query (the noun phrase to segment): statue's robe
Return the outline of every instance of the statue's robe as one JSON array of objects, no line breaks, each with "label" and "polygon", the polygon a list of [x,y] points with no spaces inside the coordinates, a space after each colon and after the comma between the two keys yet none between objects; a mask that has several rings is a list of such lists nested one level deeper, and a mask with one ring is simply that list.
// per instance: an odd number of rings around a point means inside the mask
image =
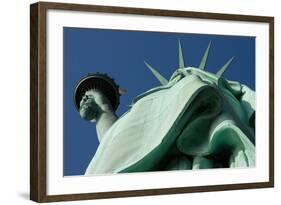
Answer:
[{"label": "statue's robe", "polygon": [[193,68],[187,68],[181,73],[179,72],[167,85],[154,88],[136,97],[130,110],[118,119],[107,132],[101,142],[86,171],[85,175],[124,172],[138,172],[156,170],[160,163],[165,163],[165,158],[171,150],[176,149],[187,156],[220,156],[225,154],[229,159],[229,167],[250,167],[255,165],[255,136],[254,132],[255,120],[255,92],[240,83],[228,81],[222,78],[218,78],[213,74]]}]

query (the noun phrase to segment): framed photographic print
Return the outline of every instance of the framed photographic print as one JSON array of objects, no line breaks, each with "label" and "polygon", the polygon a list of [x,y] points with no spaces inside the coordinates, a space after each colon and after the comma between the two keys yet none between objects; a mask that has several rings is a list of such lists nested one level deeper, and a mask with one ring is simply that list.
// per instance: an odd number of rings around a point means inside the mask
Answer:
[{"label": "framed photographic print", "polygon": [[30,32],[30,60],[31,64],[30,105],[31,132],[30,137],[30,199],[39,202],[108,198],[242,189],[274,187],[274,21],[273,17],[133,8],[40,2],[31,5]]}]

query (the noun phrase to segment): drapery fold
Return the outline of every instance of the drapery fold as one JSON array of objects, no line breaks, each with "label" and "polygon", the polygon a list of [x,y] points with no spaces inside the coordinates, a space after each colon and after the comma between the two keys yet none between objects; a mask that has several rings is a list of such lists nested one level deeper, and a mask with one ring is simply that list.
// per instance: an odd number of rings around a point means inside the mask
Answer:
[{"label": "drapery fold", "polygon": [[98,148],[86,171],[85,175],[125,172],[139,172],[156,170],[160,162],[165,164],[165,158],[172,150],[176,149],[183,154],[189,156],[213,156],[215,157],[223,152],[227,153],[229,160],[229,167],[251,166],[255,166],[255,151],[253,142],[254,136],[253,128],[249,122],[254,112],[254,92],[245,86],[235,82],[231,82],[223,79],[218,79],[213,75],[209,73],[199,72],[191,68],[187,70],[189,74],[180,78],[176,78],[167,85],[153,89],[137,97],[132,107],[128,112],[115,122],[105,135]]}]

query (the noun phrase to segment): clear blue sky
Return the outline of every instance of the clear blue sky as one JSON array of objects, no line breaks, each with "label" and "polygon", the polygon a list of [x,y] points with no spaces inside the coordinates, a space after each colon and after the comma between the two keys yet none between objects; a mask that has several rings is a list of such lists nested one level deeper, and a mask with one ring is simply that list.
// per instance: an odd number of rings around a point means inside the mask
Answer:
[{"label": "clear blue sky", "polygon": [[117,113],[120,117],[128,108],[127,105],[131,104],[134,97],[151,88],[159,85],[159,83],[151,73],[144,65],[144,59],[159,71],[168,79],[178,66],[178,40],[180,38],[184,53],[186,66],[199,66],[201,58],[210,40],[212,41],[212,45],[206,67],[206,70],[214,73],[229,59],[233,56],[235,56],[233,63],[223,76],[228,79],[238,81],[247,85],[255,91],[255,37],[250,37],[232,36],[189,34],[135,31],[125,31],[96,29],[64,28],[64,102],[64,170],[64,176],[83,174],[96,151],[98,144],[96,133],[95,124],[86,121],[81,119],[74,105],[73,96],[74,89],[79,80],[84,77],[89,73],[103,72],[113,77],[120,87],[127,89],[127,93],[121,96],[120,103]]}]

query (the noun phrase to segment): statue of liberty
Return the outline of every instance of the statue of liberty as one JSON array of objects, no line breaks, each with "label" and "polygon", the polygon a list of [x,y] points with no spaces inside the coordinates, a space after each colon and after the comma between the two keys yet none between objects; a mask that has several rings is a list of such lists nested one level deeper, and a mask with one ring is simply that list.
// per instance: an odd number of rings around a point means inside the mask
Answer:
[{"label": "statue of liberty", "polygon": [[82,118],[95,123],[98,137],[100,144],[87,169],[85,175],[99,174],[137,172],[176,170],[191,170],[213,168],[232,168],[251,167],[255,166],[255,92],[241,83],[227,80],[223,78],[223,74],[232,62],[233,57],[214,74],[205,70],[211,42],[208,46],[198,67],[189,67],[185,65],[184,58],[180,42],[179,43],[179,67],[168,80],[149,64],[145,62],[145,64],[159,81],[161,85],[151,89],[137,96],[133,101],[131,108],[119,118],[114,114],[119,104],[119,98],[123,91],[119,87],[114,80],[105,74],[96,73],[89,75],[81,80],[76,87],[74,96],[76,106]]}]

